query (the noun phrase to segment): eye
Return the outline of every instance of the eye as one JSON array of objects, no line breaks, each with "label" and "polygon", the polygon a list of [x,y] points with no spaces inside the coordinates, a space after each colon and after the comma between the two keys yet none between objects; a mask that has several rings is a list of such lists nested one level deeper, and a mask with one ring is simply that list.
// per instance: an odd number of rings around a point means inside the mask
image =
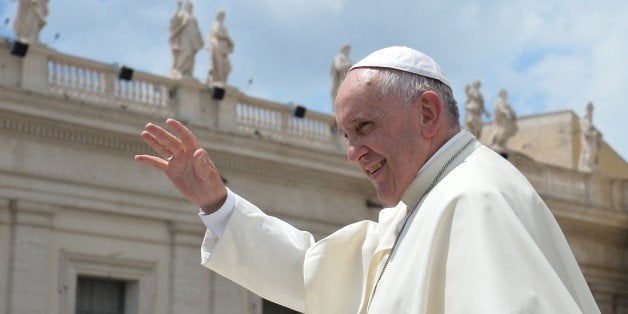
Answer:
[{"label": "eye", "polygon": [[373,123],[369,121],[364,121],[366,122],[360,122],[357,127],[356,130],[358,133],[362,134],[366,134],[373,130]]}]

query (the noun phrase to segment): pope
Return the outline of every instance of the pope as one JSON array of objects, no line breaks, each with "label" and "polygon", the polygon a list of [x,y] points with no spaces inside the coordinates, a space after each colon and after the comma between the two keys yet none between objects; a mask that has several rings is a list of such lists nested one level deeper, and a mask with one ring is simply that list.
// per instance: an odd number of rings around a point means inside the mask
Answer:
[{"label": "pope", "polygon": [[200,208],[199,216],[207,227],[201,250],[202,265],[267,299],[304,313],[600,313],[594,299],[560,228],[546,205],[523,175],[506,160],[460,128],[458,110],[449,82],[438,65],[431,57],[407,47],[389,47],[374,52],[351,67],[336,96],[334,108],[337,125],[346,139],[348,160],[360,167],[375,187],[378,197],[389,207],[381,210],[377,221],[362,221],[344,227],[323,239],[316,242],[312,235],[265,213],[242,197],[225,187],[215,166],[194,135],[177,120],[166,120],[169,131],[149,122],[140,137],[156,151],[156,155],[137,155],[136,160],[164,172],[183,195]]}]

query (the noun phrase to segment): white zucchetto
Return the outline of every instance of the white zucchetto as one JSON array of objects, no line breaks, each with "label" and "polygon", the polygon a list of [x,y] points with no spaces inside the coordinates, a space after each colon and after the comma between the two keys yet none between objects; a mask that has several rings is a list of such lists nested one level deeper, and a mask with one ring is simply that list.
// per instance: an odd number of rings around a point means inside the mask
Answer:
[{"label": "white zucchetto", "polygon": [[357,68],[368,67],[390,68],[420,75],[438,80],[451,88],[450,84],[437,63],[430,57],[418,51],[408,47],[402,46],[392,46],[394,47],[383,48],[372,53],[352,66],[350,70]]}]

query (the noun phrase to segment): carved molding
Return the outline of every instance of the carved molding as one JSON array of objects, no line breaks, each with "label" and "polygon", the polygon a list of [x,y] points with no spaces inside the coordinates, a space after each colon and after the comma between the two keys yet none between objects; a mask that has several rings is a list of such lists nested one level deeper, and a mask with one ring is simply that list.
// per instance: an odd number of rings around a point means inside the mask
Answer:
[{"label": "carved molding", "polygon": [[198,223],[190,223],[171,221],[169,224],[169,228],[171,240],[171,244],[177,245],[181,245],[194,247],[198,247],[199,243],[199,239],[203,237],[205,230],[205,226]]},{"label": "carved molding", "polygon": [[534,187],[544,200],[551,199],[559,200],[583,206],[600,208],[606,210],[622,212],[628,213],[628,209],[625,202],[622,202],[620,194],[628,192],[628,185],[623,183],[628,181],[625,179],[613,179],[600,174],[587,174],[576,171],[539,163],[524,155],[514,152],[508,160],[521,171]]},{"label": "carved molding", "polygon": [[76,144],[127,152],[136,153],[143,153],[148,152],[148,148],[142,143],[138,141],[132,141],[114,137],[100,135],[85,129],[72,128],[42,120],[31,120],[23,119],[13,116],[3,114],[0,117],[0,130],[19,133],[33,136],[68,142]]},{"label": "carved molding", "polygon": [[15,224],[47,228],[51,228],[53,225],[53,218],[55,214],[59,209],[59,207],[43,204],[19,200],[11,202],[10,208],[15,211]]},{"label": "carved molding", "polygon": [[59,298],[59,313],[73,313],[75,309],[76,299],[76,291],[77,277],[81,275],[132,281],[137,283],[131,283],[126,294],[132,294],[130,300],[131,304],[124,305],[129,312],[138,313],[153,313],[155,303],[157,279],[156,266],[156,262],[134,260],[108,256],[98,256],[79,253],[69,253],[63,250],[60,251],[59,272],[58,288]]},{"label": "carved molding", "polygon": [[[68,142],[74,144],[87,146],[132,154],[139,154],[152,153],[149,147],[138,139],[132,140],[125,135],[110,132],[105,135],[85,128],[65,124],[61,125],[53,123],[49,120],[37,119],[26,119],[20,116],[3,113],[0,117],[0,130],[18,133],[36,137]],[[371,185],[365,180],[349,178],[321,171],[314,171],[269,161],[265,161],[252,157],[235,156],[231,153],[219,152],[211,152],[212,157],[220,171],[243,172],[259,176],[291,182],[297,182],[355,193],[356,189],[369,191]],[[301,150],[304,148],[295,148]]]},{"label": "carved molding", "polygon": [[628,229],[609,226],[601,226],[590,223],[567,218],[557,217],[557,219],[561,228],[566,235],[588,238],[599,242],[606,243],[621,247],[628,247]]}]

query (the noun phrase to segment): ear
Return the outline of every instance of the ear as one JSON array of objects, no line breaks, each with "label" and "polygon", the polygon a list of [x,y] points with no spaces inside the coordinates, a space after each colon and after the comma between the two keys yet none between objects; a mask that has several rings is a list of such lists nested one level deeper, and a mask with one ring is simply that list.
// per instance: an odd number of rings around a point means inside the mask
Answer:
[{"label": "ear", "polygon": [[419,103],[421,115],[421,129],[422,135],[426,138],[433,138],[437,133],[443,121],[443,112],[444,106],[438,94],[432,91],[425,91],[419,98]]}]

